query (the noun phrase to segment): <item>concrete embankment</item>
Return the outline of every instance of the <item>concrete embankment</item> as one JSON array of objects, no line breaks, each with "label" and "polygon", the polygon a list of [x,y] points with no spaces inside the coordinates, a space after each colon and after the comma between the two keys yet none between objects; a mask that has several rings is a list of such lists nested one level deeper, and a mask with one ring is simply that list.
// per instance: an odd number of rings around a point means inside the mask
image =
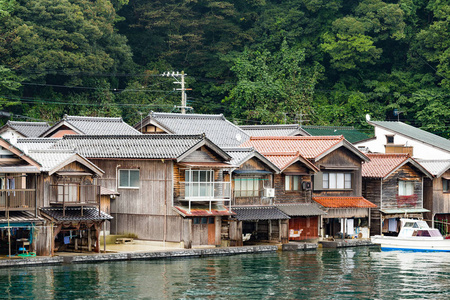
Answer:
[{"label": "concrete embankment", "polygon": [[46,265],[53,265],[73,263],[91,263],[111,261],[140,260],[161,259],[187,257],[203,257],[225,255],[231,255],[257,253],[272,252],[278,251],[278,245],[260,245],[258,246],[230,247],[226,248],[187,249],[166,251],[143,252],[114,253],[87,255],[60,256],[50,257],[39,257],[19,259],[12,259],[0,260],[0,268],[5,267],[31,266]]}]

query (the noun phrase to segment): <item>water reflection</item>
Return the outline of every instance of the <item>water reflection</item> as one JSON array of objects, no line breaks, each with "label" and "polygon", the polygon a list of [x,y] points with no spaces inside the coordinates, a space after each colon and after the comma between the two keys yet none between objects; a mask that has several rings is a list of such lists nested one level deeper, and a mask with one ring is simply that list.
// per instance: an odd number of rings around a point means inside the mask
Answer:
[{"label": "water reflection", "polygon": [[120,262],[109,263],[2,269],[0,273],[0,298],[70,299],[78,298],[175,299],[199,298],[203,299],[218,298],[244,298],[271,299],[275,298],[296,299],[316,298],[325,299],[404,299],[445,299],[450,297],[448,289],[450,282],[450,255],[445,253],[382,252],[372,248],[349,248],[341,250],[323,250],[307,252],[291,252],[192,259]]}]

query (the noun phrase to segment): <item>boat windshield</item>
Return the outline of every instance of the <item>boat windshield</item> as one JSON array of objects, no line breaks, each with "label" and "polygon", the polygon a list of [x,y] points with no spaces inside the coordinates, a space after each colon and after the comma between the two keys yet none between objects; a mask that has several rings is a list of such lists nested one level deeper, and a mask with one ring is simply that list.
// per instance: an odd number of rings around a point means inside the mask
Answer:
[{"label": "boat windshield", "polygon": [[438,230],[434,229],[435,230],[431,229],[433,230],[420,230],[414,231],[413,236],[430,237],[437,237],[441,236],[440,232]]},{"label": "boat windshield", "polygon": [[424,221],[421,221],[417,220],[415,221],[409,222],[405,222],[404,227],[407,228],[429,228],[428,224]]}]

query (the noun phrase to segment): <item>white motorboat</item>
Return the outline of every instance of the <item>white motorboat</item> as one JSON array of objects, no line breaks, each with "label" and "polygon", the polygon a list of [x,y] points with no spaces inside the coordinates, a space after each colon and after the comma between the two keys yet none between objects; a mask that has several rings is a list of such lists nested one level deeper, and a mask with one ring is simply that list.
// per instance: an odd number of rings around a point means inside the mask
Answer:
[{"label": "white motorboat", "polygon": [[430,228],[426,222],[422,220],[406,219],[400,219],[401,223],[401,229],[399,235],[395,237],[393,236],[386,236],[378,235],[371,237],[372,243],[380,245],[382,250],[397,250],[420,251],[433,251],[450,252],[450,240],[444,239],[438,229]]}]

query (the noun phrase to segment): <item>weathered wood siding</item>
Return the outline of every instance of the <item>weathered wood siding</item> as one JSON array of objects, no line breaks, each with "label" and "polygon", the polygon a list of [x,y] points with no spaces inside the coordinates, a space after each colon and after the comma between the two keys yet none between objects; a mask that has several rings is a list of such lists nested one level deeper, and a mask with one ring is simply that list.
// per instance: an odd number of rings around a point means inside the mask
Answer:
[{"label": "weathered wood siding", "polygon": [[[348,150],[342,147],[340,147],[314,164],[323,172],[347,172],[352,174],[352,189],[344,190],[336,190],[318,189],[314,185],[313,196],[362,196],[362,183],[361,162],[360,158]],[[314,180],[316,180],[316,176],[323,176],[322,172],[314,175]]]},{"label": "weathered wood siding", "polygon": [[302,182],[311,182],[311,175],[301,175],[301,182],[299,182],[300,190],[296,191],[285,191],[285,176],[287,175],[281,174],[274,174],[275,199],[274,199],[275,203],[310,203],[312,195],[312,189],[306,190],[302,189]]},{"label": "weathered wood siding", "polygon": [[[92,159],[90,160],[106,173],[99,180],[99,184],[111,190],[118,191],[121,195],[111,201],[111,214],[115,219],[111,221],[111,233],[116,234],[125,234],[132,233],[137,235],[139,239],[144,239],[160,241],[164,240],[164,232],[166,232],[166,241],[180,242],[181,236],[181,218],[172,208],[172,192],[173,162],[165,160],[118,160]],[[139,188],[117,188],[118,172],[121,169],[139,169],[140,173],[140,184]]]},{"label": "weathered wood siding", "polygon": [[[272,175],[242,175],[234,174],[232,184],[233,198],[232,205],[271,205],[271,199],[264,197],[264,188],[273,188],[272,179]],[[236,196],[235,189],[235,181],[241,178],[257,178],[261,179],[259,185],[259,195],[252,197],[248,197]],[[238,170],[261,170],[273,172],[266,165],[256,158],[252,158],[247,161],[240,166]]]},{"label": "weathered wood siding", "polygon": [[432,208],[433,213],[437,213],[448,214],[450,213],[450,192],[443,192],[443,184],[442,177],[450,178],[450,170],[448,170],[442,176],[438,178],[434,178],[433,183],[433,210]]},{"label": "weathered wood siding", "polygon": [[315,216],[309,217],[291,217],[289,221],[289,230],[297,231],[301,230],[301,233],[299,237],[291,237],[289,233],[289,240],[303,240],[319,238],[318,237],[319,217]]},{"label": "weathered wood siding", "polygon": [[[382,201],[380,209],[411,208],[423,208],[423,186],[421,174],[414,168],[408,165],[404,165],[389,176],[387,179],[383,180],[382,187]],[[398,184],[399,180],[405,180],[414,182],[414,196],[406,196],[407,199],[400,199],[398,196],[399,189],[398,188]]]},{"label": "weathered wood siding", "polygon": [[371,208],[371,234],[381,234],[381,214],[379,209],[381,206],[381,193],[382,181],[381,179],[363,178],[363,187],[362,191],[363,197],[371,202],[377,206],[377,208]]}]

